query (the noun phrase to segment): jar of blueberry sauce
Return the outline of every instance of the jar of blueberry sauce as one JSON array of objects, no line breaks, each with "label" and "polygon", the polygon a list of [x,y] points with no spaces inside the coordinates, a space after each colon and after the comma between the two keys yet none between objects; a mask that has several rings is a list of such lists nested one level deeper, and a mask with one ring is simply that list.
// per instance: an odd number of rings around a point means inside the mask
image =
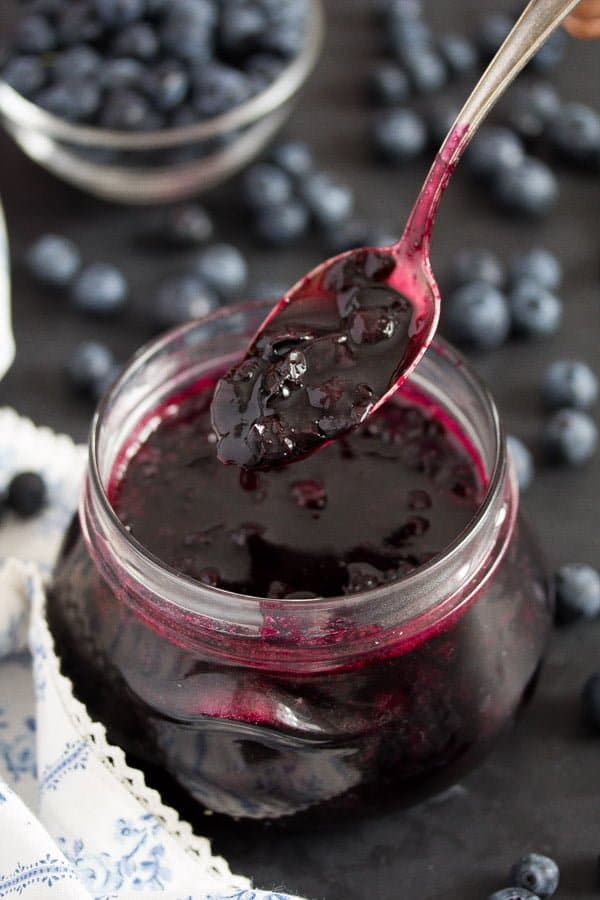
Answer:
[{"label": "jar of blueberry sauce", "polygon": [[480,760],[532,692],[552,619],[552,602],[540,554],[519,511],[518,493],[493,399],[462,359],[442,341],[432,346],[402,390],[353,435],[337,440],[304,461],[266,472],[248,473],[217,462],[208,409],[215,381],[237,361],[269,307],[258,303],[228,308],[163,336],[138,354],[104,400],[93,422],[88,470],[79,514],[67,535],[49,598],[48,618],[64,670],[82,700],[138,765],[165,772],[204,808],[237,817],[303,820],[411,803],[451,785]]}]

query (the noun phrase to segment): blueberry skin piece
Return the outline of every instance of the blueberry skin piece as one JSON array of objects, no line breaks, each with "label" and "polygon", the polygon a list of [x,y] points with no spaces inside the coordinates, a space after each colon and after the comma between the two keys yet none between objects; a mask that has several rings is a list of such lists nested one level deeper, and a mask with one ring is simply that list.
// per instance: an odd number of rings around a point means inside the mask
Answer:
[{"label": "blueberry skin piece", "polygon": [[549,366],[544,375],[542,383],[542,398],[545,408],[549,410],[557,410],[565,407],[586,410],[596,402],[599,392],[598,378],[586,363],[575,360],[557,360]]},{"label": "blueberry skin piece", "polygon": [[491,251],[479,248],[466,248],[455,255],[453,261],[450,276],[452,286],[457,287],[474,282],[484,282],[498,288],[502,288],[506,280],[504,266],[498,257]]},{"label": "blueberry skin piece", "polygon": [[525,278],[533,280],[550,291],[558,289],[562,281],[562,265],[555,255],[543,248],[534,248],[518,255],[512,260],[510,268],[511,278],[515,281]]},{"label": "blueberry skin piece", "polygon": [[596,450],[598,442],[598,429],[594,421],[585,412],[569,409],[562,409],[552,415],[547,422],[542,433],[542,444],[548,461],[575,467],[583,465],[591,459]]},{"label": "blueberry skin piece", "polygon": [[558,154],[564,159],[580,168],[595,171],[600,170],[600,115],[593,109],[581,103],[566,103],[548,127],[548,137]]},{"label": "blueberry skin piece", "polygon": [[100,316],[109,316],[118,313],[124,306],[127,298],[128,290],[127,282],[120,270],[110,264],[98,262],[90,265],[83,269],[74,284],[72,290],[72,301],[74,308],[82,312]]},{"label": "blueberry skin piece", "polygon": [[509,887],[496,892],[488,897],[488,900],[541,900],[537,895],[522,887]]},{"label": "blueberry skin piece", "polygon": [[242,178],[242,195],[245,202],[251,209],[258,210],[270,208],[289,201],[293,194],[293,184],[290,176],[279,167],[271,163],[263,162],[251,166],[244,174]]},{"label": "blueberry skin piece", "polygon": [[25,53],[38,54],[42,54],[54,49],[56,42],[56,34],[49,22],[44,16],[32,14],[20,20],[17,26],[15,37],[15,42],[19,49]]},{"label": "blueberry skin piece", "polygon": [[219,304],[218,298],[211,288],[199,278],[190,274],[184,274],[166,279],[158,288],[153,305],[153,320],[156,327],[160,330],[183,324],[191,320],[204,317],[218,308]]},{"label": "blueberry skin piece", "polygon": [[33,276],[39,283],[55,288],[65,287],[72,282],[81,265],[81,256],[75,244],[69,239],[59,235],[47,234],[37,239],[27,253],[26,261],[29,270]]},{"label": "blueberry skin piece", "polygon": [[300,200],[292,199],[279,205],[259,211],[254,222],[254,230],[258,239],[268,246],[277,247],[290,246],[307,232],[310,222],[310,213],[306,204]]},{"label": "blueberry skin piece", "polygon": [[239,293],[246,286],[248,275],[248,266],[245,258],[239,250],[231,244],[219,243],[207,247],[200,252],[195,266],[195,270],[205,283],[217,293],[222,299],[227,300]]},{"label": "blueberry skin piece", "polygon": [[324,228],[331,228],[347,220],[352,213],[354,206],[354,194],[351,187],[338,181],[335,177],[324,171],[320,171],[310,175],[303,181],[301,188],[301,194],[317,224]]},{"label": "blueberry skin piece", "polygon": [[392,62],[383,62],[377,64],[370,72],[367,83],[368,95],[372,102],[381,106],[393,106],[403,103],[409,98],[411,91],[410,83],[406,72],[398,65]]},{"label": "blueberry skin piece", "polygon": [[534,479],[535,473],[535,468],[532,454],[523,442],[513,435],[507,435],[507,449],[512,460],[520,491],[526,491]]},{"label": "blueberry skin piece", "polygon": [[96,341],[87,341],[78,345],[67,362],[65,369],[67,381],[74,392],[86,394],[93,393],[96,385],[105,379],[114,370],[115,360],[111,351],[107,346]]},{"label": "blueberry skin piece", "polygon": [[314,161],[312,153],[307,143],[297,140],[291,140],[280,143],[273,148],[270,154],[270,161],[277,166],[294,179],[298,180],[302,179],[312,172],[314,165]]},{"label": "blueberry skin piece", "polygon": [[44,479],[37,472],[20,472],[13,477],[7,488],[6,505],[22,518],[29,518],[37,514],[45,505],[47,498],[47,491]]},{"label": "blueberry skin piece", "polygon": [[471,74],[476,70],[478,63],[478,54],[476,48],[469,39],[462,35],[453,33],[448,33],[440,37],[438,41],[438,48],[452,77],[459,78]]},{"label": "blueberry skin piece", "polygon": [[36,56],[20,56],[9,60],[2,72],[2,77],[12,88],[25,97],[30,98],[45,84],[46,74],[44,68]]},{"label": "blueberry skin piece", "polygon": [[559,868],[554,860],[541,854],[531,853],[520,858],[511,868],[510,879],[515,885],[525,888],[533,892],[542,900],[547,900],[556,892],[559,882]]},{"label": "blueberry skin piece", "polygon": [[581,620],[590,620],[600,616],[600,571],[588,564],[572,563],[563,566],[556,571],[554,578],[556,601],[555,621],[559,625],[566,625]]},{"label": "blueberry skin piece", "polygon": [[515,169],[522,165],[525,159],[525,148],[519,136],[511,130],[502,126],[487,125],[482,127],[465,153],[465,163],[473,176],[485,181],[497,178],[500,172]]},{"label": "blueberry skin piece", "polygon": [[588,678],[583,687],[581,695],[581,704],[582,720],[587,729],[596,734],[600,734],[600,673],[595,673]]},{"label": "blueberry skin piece", "polygon": [[496,288],[484,282],[473,282],[457,289],[448,299],[445,314],[445,324],[451,340],[482,350],[488,350],[501,346],[507,339],[510,329],[510,315],[506,297]]},{"label": "blueberry skin piece", "polygon": [[420,156],[427,147],[427,130],[423,119],[416,113],[410,109],[401,108],[383,114],[375,123],[373,134],[374,147],[378,157],[391,164],[402,165]]},{"label": "blueberry skin piece", "polygon": [[545,337],[558,332],[562,319],[562,303],[560,299],[537,282],[527,278],[516,283],[509,295],[509,301],[513,325],[515,332],[528,337]]},{"label": "blueberry skin piece", "polygon": [[513,168],[501,170],[493,187],[494,198],[506,212],[524,219],[540,219],[547,215],[555,205],[559,194],[558,182],[552,170],[541,161],[527,157],[521,164]]}]

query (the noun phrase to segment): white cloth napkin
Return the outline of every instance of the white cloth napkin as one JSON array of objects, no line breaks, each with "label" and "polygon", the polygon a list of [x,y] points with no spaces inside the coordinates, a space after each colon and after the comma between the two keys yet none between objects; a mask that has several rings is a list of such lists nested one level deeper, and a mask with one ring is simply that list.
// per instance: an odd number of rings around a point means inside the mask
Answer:
[{"label": "white cloth napkin", "polygon": [[208,839],[193,835],[191,827],[161,801],[159,794],[146,786],[141,772],[126,765],[123,751],[108,744],[103,726],[91,720],[85,708],[74,698],[70,682],[61,675],[45,617],[44,584],[54,562],[63,533],[76,506],[85,458],[85,449],[45,428],[38,428],[9,409],[0,409],[0,492],[15,472],[31,468],[42,473],[48,486],[49,502],[42,514],[27,521],[8,515],[0,524],[0,898],[23,897],[38,900],[74,900],[163,897],[172,900],[291,900],[288,895],[252,889],[248,879],[231,873],[226,860],[212,855]]}]

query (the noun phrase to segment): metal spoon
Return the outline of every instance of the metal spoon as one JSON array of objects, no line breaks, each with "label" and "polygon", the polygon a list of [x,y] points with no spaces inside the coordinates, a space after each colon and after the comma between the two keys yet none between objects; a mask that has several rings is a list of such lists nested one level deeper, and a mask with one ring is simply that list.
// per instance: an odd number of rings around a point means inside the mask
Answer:
[{"label": "metal spoon", "polygon": [[434,160],[399,241],[391,247],[354,249],[324,262],[290,289],[261,325],[241,363],[217,384],[211,409],[213,424],[218,436],[218,454],[221,461],[249,468],[263,468],[299,459],[357,426],[385,402],[416,366],[435,334],[440,312],[440,293],[429,262],[429,245],[437,207],[454,169],[481,122],[522,68],[579,0],[531,0],[464,104]]}]

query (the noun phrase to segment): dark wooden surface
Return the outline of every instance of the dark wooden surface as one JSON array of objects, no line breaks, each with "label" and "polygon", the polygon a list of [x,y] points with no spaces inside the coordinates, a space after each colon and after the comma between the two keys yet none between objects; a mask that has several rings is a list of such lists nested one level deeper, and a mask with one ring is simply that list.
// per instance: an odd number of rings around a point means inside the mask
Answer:
[{"label": "dark wooden surface", "polygon": [[[280,833],[254,825],[213,826],[215,849],[227,856],[235,870],[254,876],[258,886],[277,887],[324,900],[475,900],[506,884],[507,869],[514,857],[533,849],[556,856],[563,871],[559,896],[571,900],[590,900],[598,894],[594,875],[600,846],[600,743],[584,736],[578,722],[578,692],[585,677],[600,666],[600,622],[555,634],[537,695],[523,720],[490,759],[449,795],[420,808],[311,833]],[[0,188],[6,209],[13,254],[13,303],[18,354],[11,372],[0,385],[0,403],[13,405],[23,414],[84,439],[92,411],[69,396],[63,383],[63,362],[80,339],[94,335],[108,341],[123,359],[149,336],[144,311],[157,280],[167,272],[185,268],[187,254],[144,252],[134,241],[149,212],[110,206],[75,192],[28,162],[5,138],[0,139]],[[599,179],[560,170],[560,205],[542,225],[514,223],[500,217],[459,171],[443,204],[434,241],[434,267],[442,274],[456,250],[465,246],[490,246],[506,257],[522,247],[543,244],[559,254],[565,265],[565,323],[560,335],[539,343],[512,342],[501,350],[473,361],[491,386],[508,428],[534,445],[542,423],[537,383],[546,364],[557,357],[583,357],[599,369],[600,295]],[[372,220],[398,232],[425,171],[425,160],[400,173],[376,168],[368,153],[369,115],[361,97],[364,75],[375,54],[378,36],[369,19],[366,1],[328,0],[328,38],[322,60],[291,121],[288,133],[309,139],[321,163],[355,186],[358,208]],[[33,238],[50,229],[77,239],[86,260],[109,260],[121,264],[131,282],[133,301],[127,315],[117,323],[98,324],[75,317],[63,298],[43,295],[21,269],[22,252]],[[577,473],[543,470],[524,500],[552,567],[568,561],[598,562],[600,456],[590,465]],[[266,278],[290,283],[324,253],[317,239],[304,241],[300,247],[276,255],[256,248],[245,232],[233,186],[206,198],[219,223],[219,235],[248,250],[254,285]],[[554,79],[565,99],[581,99],[600,107],[600,44],[571,44],[562,71]],[[444,1],[430,11],[436,27],[471,32],[484,10],[475,0]],[[467,93],[467,85],[456,89],[457,97]]]}]

